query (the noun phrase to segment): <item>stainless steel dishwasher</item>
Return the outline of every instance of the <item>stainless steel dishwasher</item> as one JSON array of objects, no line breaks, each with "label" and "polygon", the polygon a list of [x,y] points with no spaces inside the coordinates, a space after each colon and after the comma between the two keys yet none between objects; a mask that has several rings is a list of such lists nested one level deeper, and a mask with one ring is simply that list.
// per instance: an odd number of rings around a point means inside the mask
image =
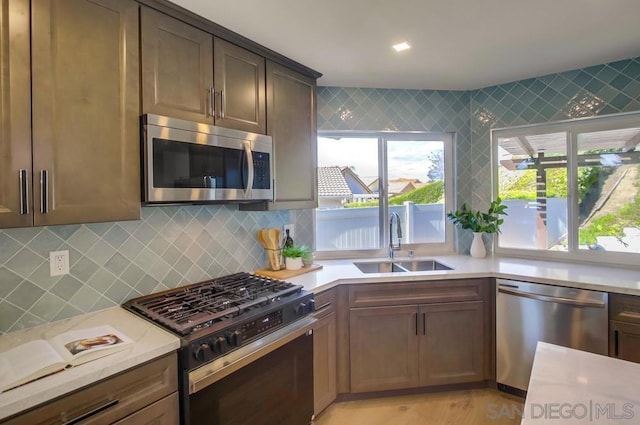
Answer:
[{"label": "stainless steel dishwasher", "polygon": [[608,293],[502,279],[496,279],[497,287],[496,318],[496,381],[500,390],[522,396],[526,395],[537,342],[542,341],[599,354],[608,355]]}]

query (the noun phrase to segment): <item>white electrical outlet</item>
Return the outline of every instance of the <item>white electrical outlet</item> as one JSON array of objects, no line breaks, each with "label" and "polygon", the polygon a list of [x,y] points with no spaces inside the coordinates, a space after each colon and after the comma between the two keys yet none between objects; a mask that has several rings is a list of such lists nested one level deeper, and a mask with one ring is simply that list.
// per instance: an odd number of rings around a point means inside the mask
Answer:
[{"label": "white electrical outlet", "polygon": [[64,275],[69,274],[69,250],[63,250],[61,251],[56,251],[50,252],[50,275],[53,276]]},{"label": "white electrical outlet", "polygon": [[295,242],[295,228],[294,224],[287,224],[283,225],[283,236],[286,237],[286,231],[289,230],[289,235]]}]

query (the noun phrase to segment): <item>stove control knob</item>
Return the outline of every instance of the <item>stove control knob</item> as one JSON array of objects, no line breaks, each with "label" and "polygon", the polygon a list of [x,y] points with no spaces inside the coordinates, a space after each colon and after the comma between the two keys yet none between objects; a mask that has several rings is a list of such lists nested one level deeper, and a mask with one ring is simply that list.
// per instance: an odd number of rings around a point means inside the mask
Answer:
[{"label": "stove control knob", "polygon": [[225,337],[219,336],[213,340],[213,344],[212,345],[215,352],[219,354],[222,354],[226,352],[228,348],[227,341]]},{"label": "stove control knob", "polygon": [[205,343],[203,343],[194,349],[194,356],[197,360],[202,361],[206,360],[207,355],[207,351],[211,350],[210,349],[209,345]]},{"label": "stove control knob", "polygon": [[302,302],[296,306],[294,311],[296,316],[301,316],[308,312],[312,311],[313,307],[311,303],[310,302],[306,303]]},{"label": "stove control knob", "polygon": [[240,346],[242,339],[242,335],[240,330],[235,330],[228,335],[228,341],[231,346],[236,347]]}]

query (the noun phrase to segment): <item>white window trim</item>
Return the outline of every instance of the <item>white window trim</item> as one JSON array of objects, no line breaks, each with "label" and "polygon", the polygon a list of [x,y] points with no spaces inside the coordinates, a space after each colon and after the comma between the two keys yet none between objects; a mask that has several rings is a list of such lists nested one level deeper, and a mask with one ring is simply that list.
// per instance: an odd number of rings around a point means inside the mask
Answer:
[{"label": "white window trim", "polygon": [[[456,192],[455,169],[456,162],[455,158],[456,134],[451,132],[402,131],[403,132],[385,131],[318,131],[318,137],[371,138],[378,138],[379,162],[378,175],[386,190],[388,186],[388,178],[386,168],[386,155],[384,155],[385,142],[382,140],[436,140],[444,142],[445,166],[445,204],[444,209],[445,213],[454,209]],[[384,210],[379,216],[380,240],[383,246],[382,248],[366,250],[315,251],[315,257],[319,259],[331,259],[377,257],[387,257],[389,241],[388,230],[389,215],[388,202],[385,191],[380,197],[380,208]],[[402,250],[394,255],[398,257],[407,256],[410,249],[417,256],[454,253],[454,228],[452,223],[447,220],[445,215],[445,243],[424,243],[402,244]],[[313,213],[314,245],[315,245],[316,212],[314,208]]]},{"label": "white window trim", "polygon": [[568,205],[567,217],[568,227],[568,251],[532,250],[527,249],[505,248],[499,246],[499,234],[494,238],[493,247],[496,254],[501,255],[542,260],[576,262],[581,263],[619,265],[639,267],[640,254],[609,251],[597,251],[579,250],[577,228],[578,216],[577,157],[577,134],[588,132],[603,131],[640,125],[640,112],[631,112],[594,117],[590,117],[504,128],[491,129],[491,139],[492,199],[496,199],[498,195],[498,138],[504,138],[558,132],[567,132],[567,156],[569,160],[567,169],[568,183],[567,191]]}]

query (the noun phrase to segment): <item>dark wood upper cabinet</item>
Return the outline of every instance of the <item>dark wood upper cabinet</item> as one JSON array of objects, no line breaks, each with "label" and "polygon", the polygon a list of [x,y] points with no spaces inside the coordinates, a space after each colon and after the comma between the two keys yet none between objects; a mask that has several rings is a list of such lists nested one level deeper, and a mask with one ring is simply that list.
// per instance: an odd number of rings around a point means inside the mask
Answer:
[{"label": "dark wood upper cabinet", "polygon": [[265,91],[265,59],[261,56],[217,38],[210,34],[170,16],[144,7],[141,15],[142,37],[143,112],[169,116],[193,121],[213,124],[229,128],[265,134],[266,130]]},{"label": "dark wood upper cabinet", "polygon": [[43,225],[135,219],[140,218],[139,101],[139,69],[138,4],[130,0],[82,0],[64,1],[32,0],[32,88],[33,168],[35,195],[38,200],[34,221],[35,225]]},{"label": "dark wood upper cabinet", "polygon": [[141,8],[141,59],[143,88],[142,92],[143,112],[200,122],[214,124],[214,118],[212,113],[213,65],[213,37],[209,34],[169,16],[147,8]]},{"label": "dark wood upper cabinet", "polygon": [[31,192],[31,136],[30,65],[29,0],[2,0],[0,12],[0,65],[2,69],[0,78],[0,227],[18,227],[29,226],[33,224]]},{"label": "dark wood upper cabinet", "polygon": [[215,101],[216,125],[262,134],[266,133],[265,80],[265,58],[220,39],[214,37],[214,75]]},{"label": "dark wood upper cabinet", "polygon": [[273,137],[274,149],[274,166],[275,172],[274,201],[267,206],[271,209],[308,209],[317,207],[317,136],[316,113],[316,81],[281,65],[271,62],[267,62],[267,133]]},{"label": "dark wood upper cabinet", "polygon": [[29,12],[29,1],[21,0],[3,1],[2,32],[2,56],[3,73],[2,96],[1,164],[0,227],[12,227],[136,219],[140,217],[139,124],[139,75],[138,4],[130,0],[80,0],[53,2],[46,0],[32,0]]}]

